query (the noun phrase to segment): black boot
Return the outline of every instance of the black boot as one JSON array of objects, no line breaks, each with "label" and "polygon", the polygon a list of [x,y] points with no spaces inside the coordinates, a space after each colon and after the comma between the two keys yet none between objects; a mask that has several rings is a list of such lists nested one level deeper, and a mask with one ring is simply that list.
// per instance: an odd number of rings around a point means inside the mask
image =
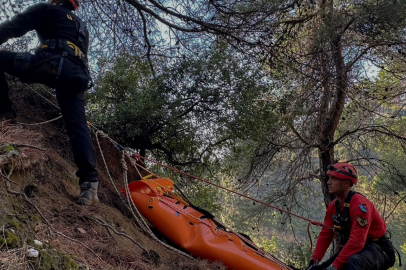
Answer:
[{"label": "black boot", "polygon": [[80,186],[80,194],[79,199],[76,204],[83,205],[94,205],[98,204],[99,200],[97,195],[98,183],[99,182],[83,182]]}]

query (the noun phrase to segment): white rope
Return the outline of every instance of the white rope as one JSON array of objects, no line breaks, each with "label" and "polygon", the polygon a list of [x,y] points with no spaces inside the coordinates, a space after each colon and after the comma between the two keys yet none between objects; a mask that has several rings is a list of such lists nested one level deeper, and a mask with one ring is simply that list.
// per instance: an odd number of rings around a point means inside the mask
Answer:
[{"label": "white rope", "polygon": [[[149,227],[146,223],[142,215],[138,210],[131,197],[131,196],[128,185],[129,185],[128,180],[127,174],[127,170],[123,169],[123,175],[124,185],[126,192],[126,197],[129,209],[139,225],[146,233],[150,234],[153,239],[155,236],[152,232]],[[125,157],[124,151],[123,150],[123,156],[122,161]],[[125,159],[124,162],[125,164]]]},{"label": "white rope", "polygon": [[108,167],[102,150],[101,147],[98,137],[99,134],[101,134],[101,136],[106,136],[104,132],[103,134],[103,131],[97,131],[95,134],[97,144],[103,161],[104,165],[106,169],[107,174],[117,194],[120,196],[120,192],[118,190],[110,173]]},{"label": "white rope", "polygon": [[[128,182],[127,177],[126,170],[124,170],[124,179],[128,203],[127,207],[133,205],[133,207],[136,211],[140,217],[139,219],[132,209],[132,207],[128,207],[136,221],[140,226],[143,230],[150,234],[153,239],[169,249],[174,251],[184,256],[192,259],[196,259],[188,254],[173,247],[163,242],[156,237],[150,229],[146,223],[143,217],[139,212],[134,203],[132,199],[130,201],[129,197]],[[113,186],[117,194],[121,196],[109,172],[98,138],[98,133],[99,133],[106,137],[114,144],[118,145],[119,144],[107,136],[104,132],[98,129],[92,124],[89,121],[88,123],[90,126],[97,130],[96,134],[96,139],[102,158],[104,164],[106,168],[106,171]],[[52,102],[37,91],[27,85],[27,88],[34,92],[58,109],[61,109],[57,105]],[[23,124],[26,125],[37,125],[47,123],[54,121],[58,119],[63,116],[61,116],[55,119],[41,123],[35,124]]]},{"label": "white rope", "polygon": [[[130,194],[128,186],[128,182],[127,173],[125,169],[124,171],[124,182],[126,191],[127,199],[131,204],[134,209],[141,218],[141,220],[146,228],[145,231],[156,241],[167,248],[180,254],[189,258],[194,259],[193,257],[188,254],[173,247],[165,243],[156,237],[156,235],[151,231],[149,227],[146,223],[145,219],[139,212],[137,208],[132,199],[130,199]],[[125,164],[125,151],[123,151],[122,162],[123,160]],[[137,167],[137,172],[141,175],[140,173]]]},{"label": "white rope", "polygon": [[[52,105],[58,109],[60,109],[60,107],[45,97],[36,90],[31,87],[30,85],[26,85],[28,89],[34,92],[44,99]],[[50,94],[53,94],[51,93],[50,93],[44,88],[40,85],[42,88]]]},{"label": "white rope", "polygon": [[60,119],[62,118],[62,115],[61,115],[56,118],[46,121],[38,123],[31,124],[23,123],[19,123],[19,125],[26,126],[33,126],[46,124]]}]

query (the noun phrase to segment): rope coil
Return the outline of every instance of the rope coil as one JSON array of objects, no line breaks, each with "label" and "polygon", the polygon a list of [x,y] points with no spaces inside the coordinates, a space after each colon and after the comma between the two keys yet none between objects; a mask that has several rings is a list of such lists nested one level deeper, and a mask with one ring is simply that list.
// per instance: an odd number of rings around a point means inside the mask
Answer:
[{"label": "rope coil", "polygon": [[123,157],[120,161],[120,164],[122,168],[124,171],[128,171],[128,168],[126,162],[124,158],[124,155]]}]

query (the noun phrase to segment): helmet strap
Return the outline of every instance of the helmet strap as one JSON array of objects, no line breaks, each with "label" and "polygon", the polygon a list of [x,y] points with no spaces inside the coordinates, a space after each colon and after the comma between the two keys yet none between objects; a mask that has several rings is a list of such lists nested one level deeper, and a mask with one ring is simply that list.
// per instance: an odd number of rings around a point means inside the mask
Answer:
[{"label": "helmet strap", "polygon": [[348,189],[343,188],[344,181],[340,181],[340,190],[335,194],[337,198],[343,201],[346,199],[344,198],[339,198],[342,196],[346,194],[348,190],[348,194],[351,190],[351,187],[347,188]]}]

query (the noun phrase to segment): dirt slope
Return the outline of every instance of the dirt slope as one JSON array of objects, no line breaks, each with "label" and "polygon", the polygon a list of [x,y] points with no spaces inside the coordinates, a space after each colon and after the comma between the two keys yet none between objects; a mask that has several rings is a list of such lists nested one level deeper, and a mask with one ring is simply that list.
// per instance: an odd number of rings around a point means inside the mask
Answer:
[{"label": "dirt slope", "polygon": [[[50,123],[38,125],[10,125],[4,121],[0,123],[0,269],[42,269],[140,269],[188,269],[192,270],[207,269],[225,269],[220,264],[188,258],[163,246],[141,231],[135,223],[126,207],[124,198],[116,193],[114,186],[106,172],[97,143],[98,167],[100,174],[100,205],[88,207],[76,205],[75,201],[79,193],[78,180],[75,176],[76,169],[72,159],[69,142],[65,133],[62,120],[57,120]],[[41,87],[24,85],[14,82],[11,90],[18,116],[18,123],[38,123],[59,117],[59,111],[33,91],[37,91],[56,105],[55,98]],[[119,191],[124,185],[123,170],[120,164],[121,155],[106,138],[99,137],[102,151],[106,157],[108,168],[115,186]],[[127,158],[129,182],[140,178]],[[27,252],[31,247],[39,251],[39,256],[35,258],[27,258]],[[34,240],[40,240],[42,247],[35,243]]]}]

